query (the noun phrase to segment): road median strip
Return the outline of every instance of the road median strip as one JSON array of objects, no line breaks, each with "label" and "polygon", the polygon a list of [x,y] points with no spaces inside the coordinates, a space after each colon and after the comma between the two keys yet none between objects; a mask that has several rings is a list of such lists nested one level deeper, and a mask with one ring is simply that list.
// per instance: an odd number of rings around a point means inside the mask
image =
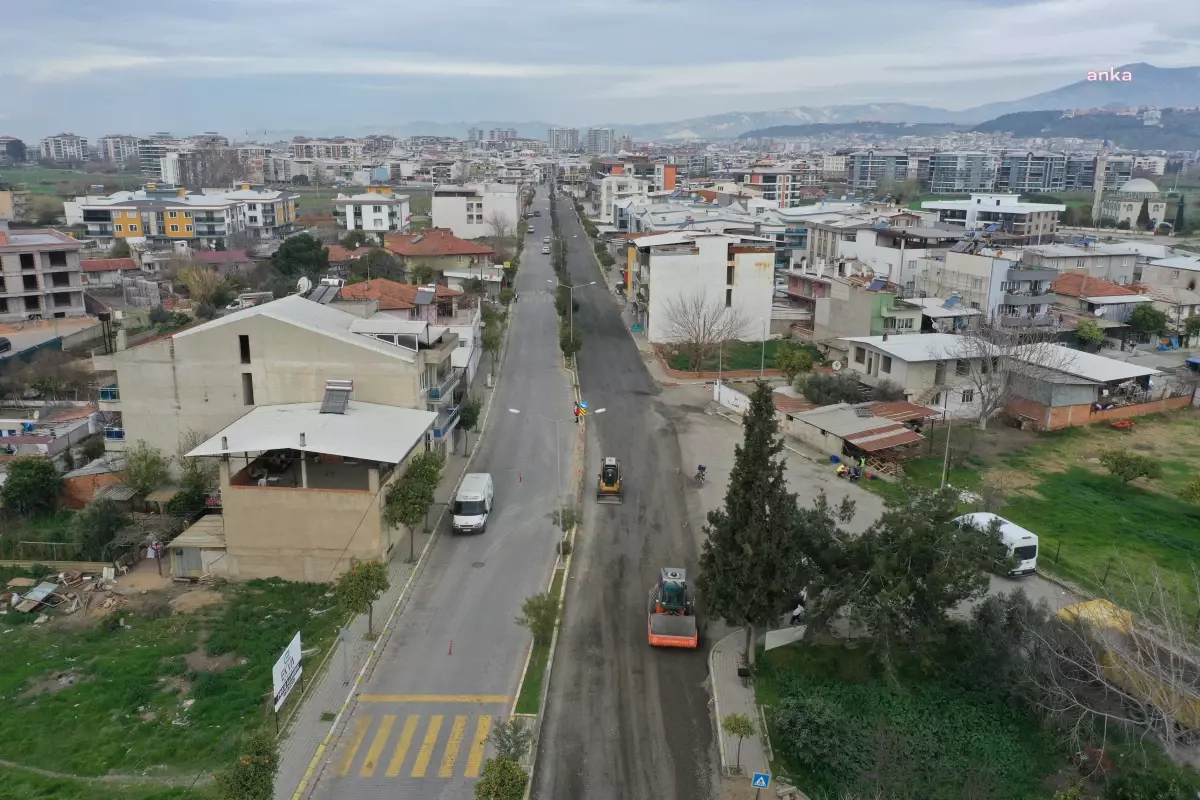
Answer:
[{"label": "road median strip", "polygon": [[[530,649],[525,671],[513,711],[517,715],[537,715],[541,709],[541,697],[549,660],[552,641],[540,644],[534,643]],[[548,593],[558,601],[555,622],[555,629],[560,625],[563,615],[563,589],[566,571],[564,566],[555,569]]]}]

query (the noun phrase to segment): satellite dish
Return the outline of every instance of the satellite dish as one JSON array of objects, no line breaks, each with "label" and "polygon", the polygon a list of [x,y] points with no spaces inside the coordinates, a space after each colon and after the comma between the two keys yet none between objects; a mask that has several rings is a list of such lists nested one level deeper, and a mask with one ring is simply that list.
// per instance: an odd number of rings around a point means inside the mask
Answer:
[{"label": "satellite dish", "polygon": [[296,289],[298,293],[303,295],[308,293],[312,288],[312,284],[311,279],[306,276],[302,276],[297,283]]},{"label": "satellite dish", "polygon": [[836,360],[831,363],[831,367],[835,372],[840,371],[843,367],[842,362]]}]

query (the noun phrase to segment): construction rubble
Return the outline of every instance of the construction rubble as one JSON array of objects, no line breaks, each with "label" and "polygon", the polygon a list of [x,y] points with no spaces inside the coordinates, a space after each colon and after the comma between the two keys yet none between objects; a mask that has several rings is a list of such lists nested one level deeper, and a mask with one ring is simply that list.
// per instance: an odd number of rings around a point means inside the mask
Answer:
[{"label": "construction rubble", "polygon": [[[115,571],[111,566],[98,575],[67,571],[52,574],[39,579],[16,577],[8,581],[6,590],[0,598],[0,614],[7,614],[10,610],[23,613],[43,612],[52,609],[61,615],[96,609],[107,611],[118,609],[130,602],[116,591]],[[36,623],[42,623],[46,615],[41,613]]]}]

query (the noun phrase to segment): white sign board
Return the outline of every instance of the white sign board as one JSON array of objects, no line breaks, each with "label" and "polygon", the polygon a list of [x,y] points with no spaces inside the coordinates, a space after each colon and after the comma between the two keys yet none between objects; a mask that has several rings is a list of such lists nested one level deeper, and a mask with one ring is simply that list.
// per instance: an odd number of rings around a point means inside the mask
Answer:
[{"label": "white sign board", "polygon": [[274,708],[277,712],[302,674],[301,657],[301,637],[298,631],[274,666],[273,672]]}]

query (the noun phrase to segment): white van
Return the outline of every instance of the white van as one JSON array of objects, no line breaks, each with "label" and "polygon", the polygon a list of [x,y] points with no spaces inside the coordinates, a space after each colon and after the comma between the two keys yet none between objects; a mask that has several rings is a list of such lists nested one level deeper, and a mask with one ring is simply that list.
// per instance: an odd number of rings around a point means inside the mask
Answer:
[{"label": "white van", "polygon": [[1038,551],[1038,539],[1037,535],[995,514],[984,512],[977,512],[958,517],[955,521],[961,524],[969,525],[981,531],[987,531],[994,521],[998,521],[1001,538],[1008,550],[1008,555],[1017,557],[1018,563],[1009,573],[1012,577],[1035,574]]},{"label": "white van", "polygon": [[455,533],[481,533],[485,531],[488,517],[493,505],[493,481],[489,473],[469,473],[463,476],[452,506],[452,528]]}]

